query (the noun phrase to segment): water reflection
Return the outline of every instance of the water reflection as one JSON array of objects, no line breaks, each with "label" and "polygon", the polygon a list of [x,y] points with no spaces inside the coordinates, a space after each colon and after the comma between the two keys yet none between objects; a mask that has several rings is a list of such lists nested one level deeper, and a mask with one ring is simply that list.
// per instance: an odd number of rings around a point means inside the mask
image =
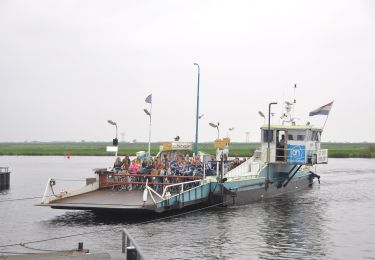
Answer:
[{"label": "water reflection", "polygon": [[[117,252],[121,251],[121,229],[125,226],[151,259],[331,259],[372,259],[375,254],[373,238],[375,231],[375,194],[373,190],[375,183],[375,160],[354,159],[350,160],[330,160],[330,164],[320,166],[321,185],[308,190],[242,206],[204,210],[169,218],[159,219],[167,216],[162,214],[154,216],[114,214],[110,213],[98,214],[88,211],[77,211],[55,210],[45,207],[34,207],[40,200],[16,200],[22,198],[41,196],[52,169],[54,177],[64,179],[76,178],[86,172],[91,178],[91,169],[104,159],[96,157],[81,157],[69,162],[58,157],[0,157],[0,160],[13,167],[11,190],[0,192],[0,200],[15,200],[0,203],[0,229],[3,236],[0,236],[0,245],[41,240],[48,238],[61,237],[82,233],[83,235],[54,240],[33,244],[34,247],[55,250],[62,250],[76,248],[78,242],[84,242],[84,246],[92,252],[102,252],[110,249]],[[27,250],[16,246],[3,249],[15,251]],[[146,221],[153,221],[146,224],[138,224]]]},{"label": "water reflection", "polygon": [[218,231],[217,237],[214,239],[214,243],[216,246],[217,253],[217,257],[220,259],[224,259],[228,252],[227,248],[231,243],[231,236],[228,234],[231,234],[231,228],[230,230],[231,225],[231,221],[232,217],[229,217],[227,213],[227,209],[223,208],[219,209],[215,212],[217,215],[217,220],[215,224],[216,228]]},{"label": "water reflection", "polygon": [[316,198],[304,196],[300,194],[287,194],[267,201],[263,203],[264,217],[264,221],[261,226],[259,234],[263,239],[264,243],[259,253],[259,258],[263,259],[278,258],[299,258],[320,259],[326,255],[326,249],[325,245],[327,238],[325,230],[321,225],[323,216],[322,213],[324,210],[323,204],[317,203]]},{"label": "water reflection", "polygon": [[0,190],[0,195],[4,195],[4,196],[9,194],[10,193],[10,189],[2,189],[4,190]]},{"label": "water reflection", "polygon": [[190,214],[188,209],[182,209],[175,212],[153,213],[155,212],[134,212],[130,213],[115,211],[65,211],[64,214],[58,215],[51,219],[45,222],[48,224],[55,226],[55,225],[66,226],[78,226],[78,227],[83,225],[87,226],[108,225],[117,225],[140,224],[151,223],[161,221],[170,221],[173,217],[174,219],[183,218],[186,214]]}]

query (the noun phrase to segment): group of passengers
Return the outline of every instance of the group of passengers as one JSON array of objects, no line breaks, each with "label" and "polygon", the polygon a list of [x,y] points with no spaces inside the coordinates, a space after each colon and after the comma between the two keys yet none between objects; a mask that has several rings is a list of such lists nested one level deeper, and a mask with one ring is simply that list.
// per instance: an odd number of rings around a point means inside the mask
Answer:
[{"label": "group of passengers", "polygon": [[244,158],[241,160],[240,161],[239,157],[235,157],[235,159],[231,161],[229,165],[228,166],[228,170],[234,169],[235,168],[241,164],[242,163],[246,161],[246,158]]},{"label": "group of passengers", "polygon": [[[193,157],[189,157],[189,155],[184,156],[177,154],[173,156],[164,155],[163,157],[147,157],[142,160],[139,156],[131,161],[127,154],[122,161],[120,157],[117,157],[114,166],[114,171],[117,173],[123,173],[133,175],[126,178],[126,182],[144,182],[148,179],[149,182],[156,183],[175,183],[192,180],[188,178],[182,180],[175,176],[190,176],[199,177],[203,176],[203,164],[201,161],[199,156]],[[129,185],[127,189],[142,188],[142,185]],[[161,185],[157,185],[156,189],[162,189]],[[206,169],[206,175],[208,172]]]},{"label": "group of passengers", "polygon": [[[131,161],[127,154],[121,161],[121,157],[117,157],[113,168],[116,173],[132,174],[127,179],[128,182],[145,182],[147,178],[149,182],[158,183],[176,183],[181,181],[177,176],[187,176],[202,177],[204,169],[206,177],[216,175],[217,167],[219,167],[219,171],[223,170],[213,155],[210,161],[204,166],[199,156],[190,157],[188,154],[184,155],[177,153],[172,155],[166,154],[160,157],[147,157],[142,160],[139,156]],[[233,160],[228,162],[227,158],[223,158],[222,162],[224,162],[225,171],[231,170],[241,164],[245,159],[242,161],[237,157]],[[188,178],[183,181],[188,181],[191,179]],[[152,175],[146,177],[141,175]]]},{"label": "group of passengers", "polygon": [[[131,161],[127,154],[123,159],[123,160],[118,156],[114,164],[114,169],[116,173],[123,171],[130,174],[139,174],[162,175],[189,176],[203,176],[204,167],[199,156],[191,157],[187,154],[183,156],[177,153],[172,156],[165,154],[162,158],[158,157],[147,157],[142,160],[139,156]],[[218,163],[213,155],[210,162],[205,166],[206,176],[215,175]],[[233,161],[228,161],[226,157],[223,158],[226,170],[230,170],[236,167],[247,159],[240,160],[237,156]]]},{"label": "group of passengers", "polygon": [[142,160],[138,157],[131,161],[127,154],[122,161],[118,156],[114,164],[114,168],[116,172],[125,171],[125,173],[133,174],[158,175],[162,175],[166,176],[170,175],[181,176],[203,176],[203,164],[201,161],[199,156],[191,157],[188,155],[182,156],[184,155],[177,154],[172,158],[165,154],[163,158],[157,157],[147,157]]}]

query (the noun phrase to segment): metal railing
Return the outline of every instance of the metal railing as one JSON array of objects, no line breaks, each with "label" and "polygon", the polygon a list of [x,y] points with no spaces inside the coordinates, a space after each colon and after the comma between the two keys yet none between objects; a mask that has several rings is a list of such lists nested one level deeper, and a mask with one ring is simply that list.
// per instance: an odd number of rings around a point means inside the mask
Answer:
[{"label": "metal railing", "polygon": [[[303,149],[303,146],[297,146],[293,148],[270,148],[270,162],[276,163],[297,164],[313,164],[326,163],[328,160],[328,149],[321,149],[317,150],[313,149]],[[267,148],[262,148],[261,159],[262,161],[267,162]]]},{"label": "metal railing", "polygon": [[[179,195],[183,193],[188,190],[189,190],[198,186],[202,183],[202,180],[192,180],[194,181],[190,181],[172,184],[165,186],[161,195],[156,191],[149,186],[147,180],[145,186],[143,198],[144,203],[146,203],[147,199],[147,194],[149,194],[154,204],[158,204],[153,195],[154,194],[161,200],[169,199],[171,196],[171,192],[168,191],[169,188],[172,192],[174,192],[170,189],[175,188],[180,191],[177,193],[173,194],[173,196]],[[199,185],[190,187],[188,189],[184,189],[184,185],[193,184],[195,183],[199,183],[197,184]]]},{"label": "metal railing", "polygon": [[163,190],[162,197],[164,198],[167,192],[167,190],[173,187],[176,187],[181,186],[181,188],[177,190],[181,191],[178,193],[180,194],[184,192],[184,185],[195,183],[199,182],[200,183],[203,181],[201,180],[193,180],[195,181],[191,181],[179,183],[168,185],[164,187],[164,192]]},{"label": "metal railing", "polygon": [[[99,184],[95,178],[75,179],[61,179],[49,178],[47,182],[46,187],[40,204],[47,204],[54,200],[60,199],[65,197],[77,195],[95,190],[99,188]],[[82,186],[81,183],[83,183],[86,182],[86,185]]]},{"label": "metal railing", "polygon": [[147,259],[145,255],[135,241],[126,228],[125,227],[122,231],[122,251],[125,255],[125,259],[128,260],[145,260]]}]

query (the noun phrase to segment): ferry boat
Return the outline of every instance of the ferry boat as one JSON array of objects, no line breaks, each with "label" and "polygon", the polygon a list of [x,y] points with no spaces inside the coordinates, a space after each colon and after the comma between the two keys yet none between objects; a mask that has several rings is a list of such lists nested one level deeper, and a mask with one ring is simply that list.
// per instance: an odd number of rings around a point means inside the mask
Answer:
[{"label": "ferry boat", "polygon": [[[320,176],[313,172],[315,164],[324,164],[328,162],[328,149],[321,149],[321,137],[323,128],[313,126],[308,123],[298,125],[290,115],[290,103],[287,102],[282,124],[264,124],[261,128],[261,144],[251,157],[241,161],[237,159],[227,160],[230,142],[229,138],[218,139],[214,141],[217,155],[213,156],[199,152],[199,156],[191,157],[193,144],[175,141],[163,144],[155,160],[162,161],[168,166],[162,170],[140,171],[136,172],[117,170],[111,168],[95,169],[95,178],[87,178],[85,186],[77,190],[56,192],[57,179],[49,179],[40,205],[58,209],[135,212],[165,212],[194,206],[213,205],[238,205],[279,195],[288,192],[296,191],[310,187],[316,177],[319,181]],[[172,164],[175,159],[184,160],[189,166],[187,171],[172,169]]]}]

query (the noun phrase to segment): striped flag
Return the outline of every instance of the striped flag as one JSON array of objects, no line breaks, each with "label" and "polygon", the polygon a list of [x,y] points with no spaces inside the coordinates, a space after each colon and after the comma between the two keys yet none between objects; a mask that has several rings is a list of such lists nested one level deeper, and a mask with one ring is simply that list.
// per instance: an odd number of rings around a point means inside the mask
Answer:
[{"label": "striped flag", "polygon": [[333,105],[333,101],[329,103],[310,112],[309,115],[309,116],[322,115],[328,115]]},{"label": "striped flag", "polygon": [[151,105],[152,101],[152,94],[151,94],[147,96],[145,100],[146,103],[150,103]]}]

